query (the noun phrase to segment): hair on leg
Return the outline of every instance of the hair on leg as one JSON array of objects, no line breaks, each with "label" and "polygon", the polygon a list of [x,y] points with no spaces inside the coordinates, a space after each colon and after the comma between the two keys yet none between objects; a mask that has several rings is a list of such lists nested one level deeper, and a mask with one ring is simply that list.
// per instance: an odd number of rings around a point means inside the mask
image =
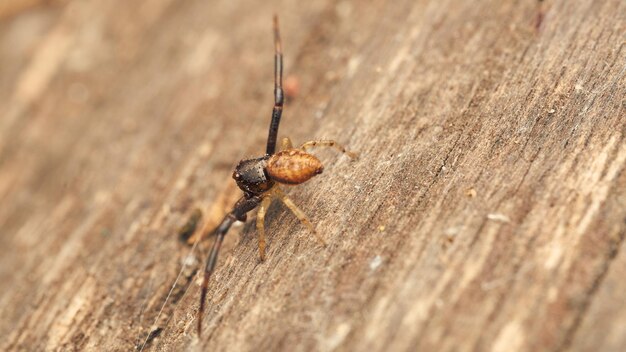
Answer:
[{"label": "hair on leg", "polygon": [[358,159],[358,154],[353,152],[347,151],[344,147],[333,140],[314,140],[303,143],[300,147],[304,152],[308,149],[316,147],[332,147],[345,154],[352,159]]}]

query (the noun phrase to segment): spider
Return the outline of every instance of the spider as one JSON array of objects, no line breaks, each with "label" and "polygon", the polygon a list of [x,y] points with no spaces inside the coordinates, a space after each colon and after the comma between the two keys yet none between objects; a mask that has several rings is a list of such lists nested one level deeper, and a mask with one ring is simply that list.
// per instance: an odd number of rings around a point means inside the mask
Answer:
[{"label": "spider", "polygon": [[232,175],[238,186],[243,192],[243,196],[237,201],[233,208],[213,231],[216,237],[207,259],[201,289],[200,303],[197,320],[197,334],[201,336],[202,320],[210,276],[214,270],[220,248],[224,238],[232,224],[236,221],[246,221],[248,212],[258,207],[256,226],[259,240],[258,247],[261,262],[265,259],[266,242],[265,238],[264,221],[266,211],[274,198],[283,202],[294,214],[316,237],[320,244],[325,245],[324,239],[315,229],[305,214],[282,191],[278,184],[291,185],[298,185],[323,172],[323,166],[320,160],[313,155],[308,153],[307,149],[321,146],[334,148],[347,155],[352,159],[356,159],[357,155],[348,151],[333,140],[315,140],[306,142],[297,148],[294,148],[289,138],[283,138],[280,152],[275,152],[278,129],[282,113],[284,99],[282,85],[282,70],[283,66],[281,44],[277,15],[273,19],[273,26],[275,50],[274,81],[274,97],[275,101],[271,118],[265,155],[257,158],[243,160],[238,163]]}]

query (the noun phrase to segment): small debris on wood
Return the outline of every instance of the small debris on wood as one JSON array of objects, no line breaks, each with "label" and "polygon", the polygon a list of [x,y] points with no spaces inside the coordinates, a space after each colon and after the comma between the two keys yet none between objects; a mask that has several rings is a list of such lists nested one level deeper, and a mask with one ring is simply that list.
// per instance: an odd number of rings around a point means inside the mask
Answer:
[{"label": "small debris on wood", "polygon": [[461,230],[461,227],[457,226],[453,226],[455,227],[451,227],[444,230],[444,236],[442,246],[443,248],[447,248],[449,245],[453,244],[458,234]]},{"label": "small debris on wood", "polygon": [[193,276],[198,269],[200,262],[198,258],[192,253],[182,259],[183,270],[183,274],[185,277],[189,277]]},{"label": "small debris on wood", "polygon": [[383,261],[380,255],[377,255],[370,261],[369,266],[372,271],[376,270],[382,263]]},{"label": "small debris on wood", "polygon": [[145,341],[144,341],[140,344],[136,345],[135,348],[138,351],[142,351],[145,347],[145,346],[149,344],[156,338],[160,335],[163,330],[163,328],[159,327],[153,327]]},{"label": "small debris on wood", "polygon": [[283,86],[284,92],[286,97],[290,99],[294,99],[298,97],[300,92],[300,81],[298,77],[294,75],[288,75],[285,79]]},{"label": "small debris on wood", "polygon": [[506,223],[508,223],[511,221],[509,217],[503,214],[499,213],[491,213],[487,215],[487,219],[494,221]]}]

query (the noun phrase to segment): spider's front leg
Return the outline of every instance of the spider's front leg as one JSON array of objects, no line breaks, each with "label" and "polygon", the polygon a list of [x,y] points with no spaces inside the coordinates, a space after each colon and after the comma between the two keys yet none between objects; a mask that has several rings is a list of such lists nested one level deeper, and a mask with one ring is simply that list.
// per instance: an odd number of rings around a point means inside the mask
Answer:
[{"label": "spider's front leg", "polygon": [[244,197],[238,200],[231,212],[226,215],[220,224],[213,232],[215,233],[216,237],[206,262],[201,289],[201,294],[200,303],[197,320],[198,320],[197,329],[198,335],[201,336],[202,319],[204,311],[204,306],[208,289],[208,283],[211,275],[215,268],[219,252],[224,238],[230,228],[235,221],[245,221],[247,212],[248,212],[258,206],[261,201],[261,196]]},{"label": "spider's front leg", "polygon": [[274,78],[274,96],[275,100],[268,135],[266,151],[266,155],[270,155],[274,154],[275,150],[277,135],[282,113],[284,102],[284,95],[282,87],[282,79],[283,65],[282,48],[278,24],[278,20],[277,16],[274,16],[273,24],[274,28],[275,55]]}]

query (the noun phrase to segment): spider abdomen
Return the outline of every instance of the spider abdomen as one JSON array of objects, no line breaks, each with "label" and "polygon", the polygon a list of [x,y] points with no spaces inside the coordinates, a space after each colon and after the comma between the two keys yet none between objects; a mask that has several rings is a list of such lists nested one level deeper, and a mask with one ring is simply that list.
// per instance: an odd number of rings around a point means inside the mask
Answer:
[{"label": "spider abdomen", "polygon": [[266,170],[269,176],[275,181],[284,184],[300,184],[307,181],[316,175],[322,173],[323,167],[321,161],[314,156],[299,149],[288,149],[279,152],[271,156],[267,161]]}]

